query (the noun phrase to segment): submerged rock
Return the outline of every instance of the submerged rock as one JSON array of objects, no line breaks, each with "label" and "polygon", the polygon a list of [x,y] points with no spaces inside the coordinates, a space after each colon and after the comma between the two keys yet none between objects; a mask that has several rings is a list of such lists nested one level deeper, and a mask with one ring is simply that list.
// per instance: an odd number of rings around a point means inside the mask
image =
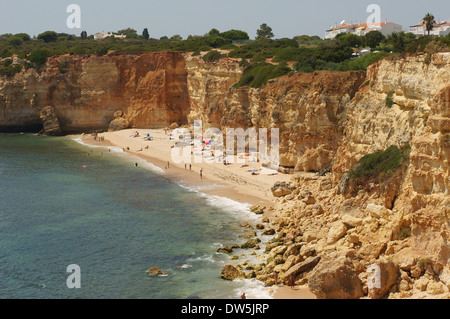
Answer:
[{"label": "submerged rock", "polygon": [[266,207],[264,207],[257,205],[255,205],[250,208],[250,211],[256,214],[263,214],[265,210]]},{"label": "submerged rock", "polygon": [[250,239],[239,247],[243,248],[255,248],[256,245],[262,241],[258,238],[253,238],[251,239]]},{"label": "submerged rock", "polygon": [[162,271],[159,267],[155,266],[151,267],[147,270],[148,275],[152,276],[163,275],[167,275],[168,273],[164,271]]},{"label": "submerged rock", "polygon": [[225,280],[232,280],[245,277],[245,276],[244,272],[241,271],[232,265],[228,265],[230,264],[223,266],[220,277]]}]

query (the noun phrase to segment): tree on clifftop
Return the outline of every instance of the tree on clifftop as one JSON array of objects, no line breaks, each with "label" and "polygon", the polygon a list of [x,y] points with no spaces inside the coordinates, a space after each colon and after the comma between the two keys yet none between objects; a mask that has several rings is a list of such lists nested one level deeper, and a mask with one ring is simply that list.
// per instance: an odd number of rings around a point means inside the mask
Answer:
[{"label": "tree on clifftop", "polygon": [[425,25],[426,29],[428,33],[429,36],[430,34],[434,27],[435,22],[436,23],[435,19],[433,15],[429,13],[428,12],[424,18],[423,17],[423,22]]},{"label": "tree on clifftop", "polygon": [[126,28],[128,29],[119,30],[117,33],[119,34],[126,35],[126,38],[130,39],[131,38],[138,38],[138,35],[136,30],[131,28]]},{"label": "tree on clifftop", "polygon": [[149,38],[149,33],[147,28],[144,28],[142,35],[144,39],[148,40]]},{"label": "tree on clifftop", "polygon": [[370,31],[364,36],[365,44],[371,48],[374,49],[385,39],[384,35],[379,31]]},{"label": "tree on clifftop", "polygon": [[274,35],[272,32],[272,28],[271,28],[265,23],[264,23],[259,27],[261,28],[257,30],[257,34],[256,39],[265,38],[269,39],[275,36]]},{"label": "tree on clifftop", "polygon": [[42,39],[45,43],[54,42],[57,40],[58,36],[56,32],[52,31],[47,31],[38,35],[38,39]]}]

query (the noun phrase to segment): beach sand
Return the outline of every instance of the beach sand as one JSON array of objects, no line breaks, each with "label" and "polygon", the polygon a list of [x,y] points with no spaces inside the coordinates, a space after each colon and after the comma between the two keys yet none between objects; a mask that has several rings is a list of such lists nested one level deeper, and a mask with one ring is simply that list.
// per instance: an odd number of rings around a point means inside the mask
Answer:
[{"label": "beach sand", "polygon": [[275,288],[275,292],[273,296],[274,299],[316,299],[316,296],[309,290],[307,286],[294,286],[291,290],[291,287],[282,285],[279,286]]},{"label": "beach sand", "polygon": [[[171,147],[174,143],[164,129],[128,129],[119,131],[99,133],[96,139],[90,133],[80,136],[83,142],[90,145],[109,147],[118,147],[124,151],[139,157],[164,170],[166,178],[180,184],[195,188],[204,193],[229,198],[238,202],[267,207],[263,216],[270,219],[276,205],[270,189],[277,181],[290,181],[291,175],[279,173],[275,175],[268,175],[264,174],[254,175],[248,170],[253,169],[266,171],[259,162],[250,162],[249,157],[245,157],[246,163],[233,163],[227,166],[222,163],[206,163],[203,159],[202,163],[194,163],[194,159],[190,170],[189,164],[177,163],[172,160],[172,151]],[[280,286],[275,288],[274,299],[310,299],[315,296],[305,287],[299,287],[295,289]],[[146,139],[147,133],[154,139],[150,141]],[[133,137],[137,132],[139,133],[139,137]],[[202,169],[202,178],[199,176]]]}]

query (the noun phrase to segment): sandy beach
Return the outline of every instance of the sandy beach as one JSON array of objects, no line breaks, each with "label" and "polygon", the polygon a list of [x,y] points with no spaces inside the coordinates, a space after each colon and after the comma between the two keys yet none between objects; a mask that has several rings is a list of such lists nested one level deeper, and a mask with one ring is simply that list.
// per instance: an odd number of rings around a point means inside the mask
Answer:
[{"label": "sandy beach", "polygon": [[[267,207],[264,217],[270,218],[276,203],[270,189],[278,181],[289,181],[291,176],[286,174],[278,173],[274,175],[267,174],[267,170],[260,163],[255,161],[249,156],[245,156],[245,163],[234,163],[227,165],[215,162],[208,163],[204,160],[200,163],[195,163],[192,159],[192,164],[176,163],[172,160],[172,146],[178,142],[171,140],[170,132],[163,129],[129,129],[120,131],[100,133],[96,138],[89,133],[81,136],[83,142],[90,145],[109,147],[116,147],[141,158],[164,170],[166,177],[174,182],[197,188],[203,193],[225,197],[243,203]],[[279,286],[275,287],[274,299],[313,299],[316,297],[305,287],[296,287],[292,289],[288,287]],[[147,137],[151,135],[152,139],[148,141]],[[200,178],[200,171],[203,172]]]},{"label": "sandy beach", "polygon": [[[263,174],[253,175],[251,170],[257,170],[264,169],[260,163],[251,162],[246,158],[246,163],[234,163],[227,165],[220,163],[206,163],[203,159],[202,163],[194,163],[193,158],[191,168],[183,163],[177,164],[172,160],[171,145],[175,144],[170,139],[169,132],[165,133],[163,129],[130,129],[114,132],[107,132],[99,134],[104,140],[99,138],[95,141],[93,135],[83,135],[82,139],[84,143],[93,145],[114,146],[120,148],[129,153],[145,159],[165,171],[167,178],[187,185],[200,187],[206,193],[227,197],[240,202],[269,207],[274,207],[274,198],[270,189],[276,181],[289,181],[291,176],[286,174],[268,175]],[[150,142],[146,138],[147,133],[153,138]],[[133,137],[137,132],[139,133],[139,137]],[[200,170],[202,170],[202,178],[200,178]]]}]

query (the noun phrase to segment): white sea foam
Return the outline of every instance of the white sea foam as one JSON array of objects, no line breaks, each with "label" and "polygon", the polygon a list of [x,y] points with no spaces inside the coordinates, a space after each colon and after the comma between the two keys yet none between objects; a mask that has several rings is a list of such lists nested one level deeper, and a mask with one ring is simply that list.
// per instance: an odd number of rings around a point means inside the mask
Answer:
[{"label": "white sea foam", "polygon": [[75,137],[71,139],[78,143],[87,147],[94,148],[103,148],[108,149],[113,152],[122,153],[123,153],[123,149],[120,148],[115,146],[94,145],[89,144],[84,142],[81,137]]},{"label": "white sea foam", "polygon": [[213,257],[214,256],[206,254],[198,257],[187,258],[187,262],[205,262],[205,261],[209,262],[214,263],[216,262]]},{"label": "white sea foam", "polygon": [[184,264],[182,265],[177,268],[184,269],[192,268],[192,265],[190,264]]},{"label": "white sea foam", "polygon": [[110,150],[112,152],[120,154],[125,159],[131,163],[138,163],[138,167],[143,167],[150,170],[155,173],[163,175],[165,171],[157,166],[135,155],[128,153],[124,152],[121,148],[113,146],[90,145],[84,142],[83,141],[81,137],[76,137],[72,139],[82,145],[87,147],[96,148],[101,148]]},{"label": "white sea foam", "polygon": [[244,218],[250,221],[258,221],[262,218],[255,214],[250,211],[251,204],[247,203],[242,203],[229,198],[216,195],[210,195],[202,192],[198,187],[188,186],[184,184],[180,184],[178,185],[190,191],[195,193],[205,199],[208,205],[219,208],[225,211],[232,216],[238,218]]},{"label": "white sea foam", "polygon": [[248,299],[273,299],[273,293],[270,288],[265,287],[263,282],[255,279],[237,279],[236,282],[242,284],[242,287],[234,289],[234,291],[236,298],[240,298],[240,297],[244,292]]},{"label": "white sea foam", "polygon": [[165,174],[165,171],[159,167],[147,161],[141,159],[137,157],[136,158],[136,162],[137,162],[139,166],[141,166],[145,168],[147,168],[156,173],[163,175]]}]

